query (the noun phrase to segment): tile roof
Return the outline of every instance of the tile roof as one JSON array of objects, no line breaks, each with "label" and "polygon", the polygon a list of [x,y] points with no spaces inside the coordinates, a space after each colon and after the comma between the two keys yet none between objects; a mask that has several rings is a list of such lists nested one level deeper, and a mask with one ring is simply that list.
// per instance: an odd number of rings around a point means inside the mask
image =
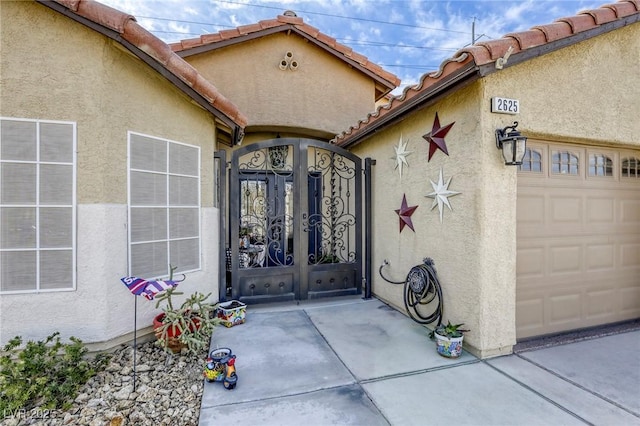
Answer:
[{"label": "tile roof", "polygon": [[[520,62],[536,55],[525,55],[536,49],[557,41],[567,41],[567,44],[574,43],[598,34],[598,27],[603,32],[618,27],[610,24],[618,23],[622,26],[640,21],[640,0],[621,0],[615,3],[604,5],[596,9],[582,11],[575,16],[561,18],[549,24],[536,26],[526,31],[506,34],[502,38],[478,43],[460,50],[451,58],[442,62],[438,71],[424,74],[417,85],[405,88],[401,95],[391,97],[389,103],[380,106],[373,112],[353,126],[329,142],[345,147],[355,144],[378,128],[395,120],[399,115],[408,111],[419,101],[432,96],[445,86],[452,87],[464,80],[461,75],[473,73],[481,77],[505,66]],[[581,33],[589,30],[596,30],[580,37]]]},{"label": "tile roof", "polygon": [[303,18],[295,16],[294,12],[288,11],[283,15],[279,15],[274,19],[258,21],[258,23],[246,25],[216,33],[203,35],[197,38],[187,39],[168,45],[176,52],[180,52],[181,56],[185,56],[190,53],[189,50],[193,50],[197,53],[211,49],[264,36],[278,32],[294,31],[301,36],[315,41],[331,53],[375,78],[387,87],[389,91],[399,86],[401,80],[393,74],[386,71],[378,65],[369,61],[367,57],[359,54],[349,47],[337,42],[336,39],[320,32],[317,28],[304,23]]},{"label": "tile roof", "polygon": [[[141,55],[140,51],[149,56],[163,68],[187,85],[203,98],[211,106],[229,119],[242,130],[247,125],[247,117],[230,101],[221,94],[216,87],[203,77],[189,64],[178,55],[164,42],[146,30],[137,23],[135,17],[95,1],[89,0],[61,0],[47,1],[39,0],[40,3],[60,12],[96,30],[111,30],[117,34],[112,34],[112,38],[122,44],[147,63]],[[54,3],[64,6],[64,10],[54,7]],[[133,50],[128,48],[128,44],[135,46]],[[194,98],[191,93],[186,92],[189,97]]]}]

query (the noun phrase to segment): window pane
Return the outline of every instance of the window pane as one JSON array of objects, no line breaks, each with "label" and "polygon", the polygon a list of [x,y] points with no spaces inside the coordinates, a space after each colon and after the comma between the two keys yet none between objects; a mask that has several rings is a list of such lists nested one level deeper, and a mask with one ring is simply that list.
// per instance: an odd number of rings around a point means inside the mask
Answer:
[{"label": "window pane", "polygon": [[622,160],[621,165],[621,173],[623,177],[640,177],[640,159],[632,157],[630,158],[626,158]]},{"label": "window pane", "polygon": [[541,152],[533,151],[532,160],[531,158],[532,164],[532,170],[537,172],[541,172],[542,170],[542,156]]},{"label": "window pane", "polygon": [[577,175],[579,172],[579,164],[578,162],[579,158],[575,155],[565,151],[563,152],[554,151],[552,154],[552,173],[563,174]]},{"label": "window pane", "polygon": [[1,216],[1,244],[0,248],[5,249],[15,249],[36,248],[36,208],[19,208],[5,207],[0,210]]},{"label": "window pane", "polygon": [[72,207],[67,208],[40,208],[40,248],[71,248],[73,244],[72,241]]},{"label": "window pane", "polygon": [[[147,138],[137,135],[130,136],[131,167],[155,171],[147,172],[130,170],[130,198],[131,238],[130,245],[131,259],[130,270],[132,275],[148,278],[168,276],[169,263],[181,270],[200,269],[200,229],[199,225],[200,205],[200,180],[199,148],[163,140]],[[172,206],[182,206],[191,208],[172,208]],[[185,238],[184,242],[171,240]],[[148,206],[153,208],[139,208],[143,206]]]},{"label": "window pane", "polygon": [[70,165],[54,165],[44,164],[40,166],[40,203],[52,205],[72,205],[73,189],[72,183],[73,177],[73,167]]},{"label": "window pane", "polygon": [[0,267],[1,272],[0,291],[13,291],[36,290],[36,251],[21,251],[19,252],[0,252]]},{"label": "window pane", "polygon": [[177,238],[198,237],[199,233],[199,213],[198,209],[192,208],[193,209],[179,208],[173,208],[169,210],[170,224],[170,238]]},{"label": "window pane", "polygon": [[130,146],[131,156],[130,160],[131,168],[136,169],[161,172],[166,172],[167,162],[167,143],[164,141],[150,138],[139,135],[131,134],[131,142]]},{"label": "window pane", "polygon": [[36,136],[37,132],[37,122],[2,120],[0,123],[0,159],[5,160],[32,161],[36,161],[37,149],[37,140]]},{"label": "window pane", "polygon": [[167,216],[166,209],[158,208],[131,208],[131,238],[132,242],[138,242],[167,239]]},{"label": "window pane", "polygon": [[45,250],[40,252],[40,288],[44,290],[68,288],[73,288],[73,275],[72,266],[73,268],[72,250],[65,250],[47,251]]},{"label": "window pane", "polygon": [[176,266],[179,268],[175,272],[198,269],[200,268],[198,252],[199,254],[199,240],[196,238],[192,239],[175,241],[170,242],[171,252],[171,262],[172,266]]},{"label": "window pane", "polygon": [[196,206],[199,204],[198,197],[199,191],[197,178],[174,176],[170,176],[169,179],[170,186],[169,201],[169,205],[176,206]]},{"label": "window pane", "polygon": [[[0,165],[0,244],[2,291],[38,291],[59,288],[74,288],[73,272],[75,267],[75,242],[73,238],[75,203],[73,191],[75,128],[73,123],[53,123],[41,121],[16,121],[1,119],[0,123],[1,155],[6,162]],[[52,271],[64,270],[65,280],[59,278],[60,274]]]},{"label": "window pane", "polygon": [[527,148],[524,155],[522,164],[518,166],[518,170],[523,171],[529,171],[540,172],[542,171],[541,162],[541,154],[534,150]]},{"label": "window pane", "polygon": [[199,164],[198,157],[199,153],[197,148],[174,143],[171,143],[169,147],[170,153],[169,173],[195,176],[199,176]]},{"label": "window pane", "polygon": [[596,154],[589,154],[589,176],[613,176],[613,171],[612,160],[608,157],[604,155]]},{"label": "window pane", "polygon": [[147,279],[163,277],[168,276],[169,272],[168,268],[169,264],[168,257],[168,242],[158,242],[156,243],[149,243],[135,244],[131,246],[131,268],[135,276]]},{"label": "window pane", "polygon": [[156,205],[166,205],[167,201],[166,194],[166,187],[167,175],[161,174],[156,174],[141,172],[131,172],[131,202],[133,206],[142,206],[147,205],[151,206]]},{"label": "window pane", "polygon": [[10,164],[5,163],[0,165],[1,173],[1,204],[22,204],[35,205],[36,201],[36,164]]},{"label": "window pane", "polygon": [[40,161],[47,162],[60,162],[73,163],[73,126],[68,124],[46,123],[41,123],[40,128]]}]

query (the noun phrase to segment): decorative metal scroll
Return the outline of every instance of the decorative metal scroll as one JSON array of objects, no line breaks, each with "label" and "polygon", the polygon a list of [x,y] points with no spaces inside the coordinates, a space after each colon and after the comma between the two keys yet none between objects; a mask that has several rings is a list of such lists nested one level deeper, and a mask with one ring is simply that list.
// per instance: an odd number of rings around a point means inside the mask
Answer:
[{"label": "decorative metal scroll", "polygon": [[309,242],[308,261],[309,265],[329,263],[347,263],[354,262],[356,258],[356,202],[355,198],[356,188],[356,168],[354,162],[337,153],[317,147],[310,147],[307,154],[308,158],[307,172],[309,185],[309,212],[308,219],[303,222],[304,231],[308,232]]},{"label": "decorative metal scroll", "polygon": [[288,160],[288,151],[293,148],[287,144],[253,151],[242,157],[239,164],[240,188],[240,249],[252,257],[248,266],[285,266],[294,264],[293,229],[293,165]]}]

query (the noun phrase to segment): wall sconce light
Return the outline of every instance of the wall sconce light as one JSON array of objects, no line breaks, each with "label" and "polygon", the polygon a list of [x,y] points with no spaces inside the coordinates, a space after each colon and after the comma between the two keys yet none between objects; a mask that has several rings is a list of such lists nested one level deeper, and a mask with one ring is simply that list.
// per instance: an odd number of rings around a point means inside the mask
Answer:
[{"label": "wall sconce light", "polygon": [[515,121],[512,126],[508,126],[503,129],[497,129],[495,133],[496,135],[496,142],[497,148],[501,150],[506,165],[521,165],[525,154],[527,137],[522,136],[520,132],[516,130],[519,122]]}]

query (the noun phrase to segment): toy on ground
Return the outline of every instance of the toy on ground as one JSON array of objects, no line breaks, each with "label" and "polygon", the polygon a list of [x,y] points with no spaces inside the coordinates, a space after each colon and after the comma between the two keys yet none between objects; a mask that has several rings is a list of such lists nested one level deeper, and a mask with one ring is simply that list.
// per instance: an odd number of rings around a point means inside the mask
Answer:
[{"label": "toy on ground", "polygon": [[237,376],[235,366],[235,361],[236,357],[229,348],[219,348],[211,351],[208,358],[207,358],[203,374],[205,378],[208,382],[217,382],[222,381],[225,389],[230,390],[235,389],[237,382]]}]

